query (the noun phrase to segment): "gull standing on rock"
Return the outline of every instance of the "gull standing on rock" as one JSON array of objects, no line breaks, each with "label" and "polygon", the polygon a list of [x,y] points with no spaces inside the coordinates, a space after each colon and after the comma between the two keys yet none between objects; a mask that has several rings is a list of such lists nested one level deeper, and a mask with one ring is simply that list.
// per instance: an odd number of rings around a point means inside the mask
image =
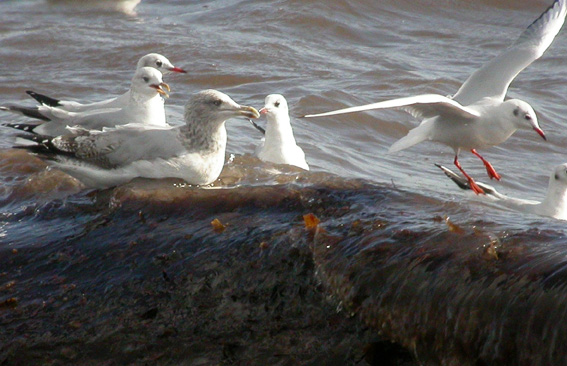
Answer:
[{"label": "gull standing on rock", "polygon": [[215,90],[204,90],[192,96],[186,106],[184,115],[185,125],[181,126],[162,128],[133,124],[104,129],[104,131],[90,131],[79,128],[70,128],[71,134],[55,137],[33,135],[21,136],[37,143],[25,148],[47,158],[49,163],[81,181],[89,188],[107,188],[125,183],[137,177],[150,178],[182,178],[189,184],[204,185],[214,182],[220,174],[224,166],[227,137],[225,121],[234,117],[256,118],[260,116],[258,111],[252,107],[238,105],[227,95]]},{"label": "gull standing on rock", "polygon": [[[125,106],[130,99],[129,91],[118,97],[111,98],[103,101],[85,104],[73,101],[60,100],[29,90],[25,92],[28,94],[40,103],[47,106],[56,107],[60,109],[72,112],[83,112],[97,109],[110,108],[121,108]],[[186,73],[186,71],[181,68],[174,66],[165,56],[155,53],[151,53],[144,56],[138,61],[136,71],[144,67],[153,67],[162,73],[162,75],[167,75],[173,73]]]},{"label": "gull standing on rock", "polygon": [[519,128],[532,128],[545,140],[545,135],[539,126],[535,112],[528,103],[515,99],[504,101],[509,85],[520,72],[543,54],[550,45],[563,25],[567,11],[567,0],[557,0],[524,31],[513,45],[471,75],[451,99],[437,94],[429,94],[391,100],[324,113],[304,116],[309,117],[325,116],[376,109],[398,108],[411,114],[416,118],[423,119],[419,126],[409,131],[408,135],[399,140],[390,147],[389,152],[397,152],[424,141],[436,141],[452,147],[455,153],[454,163],[467,179],[473,191],[478,194],[484,192],[463,169],[457,158],[462,149],[469,150],[482,160],[490,177],[499,180],[500,176],[488,162],[475,149],[494,146],[504,142]]},{"label": "gull standing on rock", "polygon": [[309,171],[309,167],[305,159],[305,155],[303,151],[296,143],[290,121],[287,101],[282,95],[276,94],[270,94],[265,99],[265,106],[259,112],[267,116],[267,126],[265,130],[265,137],[257,148],[255,153],[258,158],[264,161],[279,164],[286,164],[296,166]]},{"label": "gull standing on rock", "polygon": [[[554,169],[550,176],[548,187],[545,198],[542,202],[530,200],[514,198],[503,195],[496,191],[492,186],[478,182],[477,183],[484,191],[487,196],[479,196],[485,199],[507,208],[521,212],[529,213],[556,218],[562,220],[567,220],[567,164],[561,164]],[[468,179],[465,179],[443,166],[436,164],[448,177],[462,189],[467,190],[471,189]]]},{"label": "gull standing on rock", "polygon": [[169,86],[162,81],[162,75],[158,70],[148,67],[138,69],[132,80],[131,87],[128,93],[128,100],[119,108],[109,108],[80,112],[69,112],[56,107],[43,105],[35,107],[25,107],[13,105],[0,108],[2,110],[18,113],[45,121],[39,124],[14,123],[6,124],[6,126],[46,136],[56,136],[66,134],[66,126],[78,126],[86,129],[101,130],[105,127],[111,127],[131,123],[144,124],[163,127],[167,126],[166,121],[164,104],[161,95],[167,96],[167,92],[163,88],[169,91]]}]

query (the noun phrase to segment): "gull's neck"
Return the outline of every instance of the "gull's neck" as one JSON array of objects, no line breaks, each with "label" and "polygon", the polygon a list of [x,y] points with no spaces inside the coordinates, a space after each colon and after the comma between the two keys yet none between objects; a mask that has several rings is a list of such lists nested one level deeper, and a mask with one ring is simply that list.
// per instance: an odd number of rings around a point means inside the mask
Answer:
[{"label": "gull's neck", "polygon": [[141,93],[133,91],[134,90],[129,90],[129,101],[136,104],[157,103],[163,104],[163,100],[159,94],[158,93],[146,94]]},{"label": "gull's neck", "polygon": [[285,114],[282,114],[274,116],[268,116],[268,121],[266,129],[265,138],[265,143],[273,146],[286,144],[297,145],[294,137],[292,128],[290,123],[290,119],[289,115]]},{"label": "gull's neck", "polygon": [[[224,159],[224,154],[227,142],[227,133],[224,120],[218,121],[203,121],[190,115],[185,116],[186,124],[179,129],[184,139],[185,148],[190,152],[198,152],[202,154],[222,154]],[[197,123],[192,121],[200,121]]]},{"label": "gull's neck", "polygon": [[547,216],[551,216],[560,219],[567,219],[567,187],[563,184],[559,184],[554,181],[554,176],[552,175],[550,179],[547,193],[545,199],[541,203],[539,209],[540,213]]},{"label": "gull's neck", "polygon": [[131,118],[135,120],[139,123],[148,124],[159,126],[167,126],[165,112],[164,101],[159,94],[149,95],[148,94],[136,93],[130,90],[128,103],[124,108],[125,112],[129,114]]}]

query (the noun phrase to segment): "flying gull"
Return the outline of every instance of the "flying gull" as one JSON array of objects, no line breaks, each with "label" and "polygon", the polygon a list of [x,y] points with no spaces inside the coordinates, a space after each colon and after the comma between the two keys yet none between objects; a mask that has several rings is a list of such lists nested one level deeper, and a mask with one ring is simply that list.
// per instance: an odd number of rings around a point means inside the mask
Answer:
[{"label": "flying gull", "polygon": [[545,140],[545,135],[539,126],[535,112],[528,103],[515,99],[504,101],[509,85],[520,72],[543,54],[560,30],[564,22],[567,11],[567,0],[557,0],[524,31],[514,44],[471,75],[451,99],[437,94],[428,94],[391,100],[324,113],[304,116],[309,117],[325,116],[377,109],[398,108],[409,113],[416,118],[423,120],[418,127],[410,130],[408,134],[390,147],[389,152],[396,152],[410,147],[423,141],[436,141],[452,147],[455,153],[454,163],[467,179],[473,191],[478,194],[484,192],[463,169],[457,159],[461,149],[469,150],[483,161],[489,177],[499,180],[500,176],[494,169],[491,164],[478,153],[477,149],[490,147],[505,142],[518,128],[532,128]]}]

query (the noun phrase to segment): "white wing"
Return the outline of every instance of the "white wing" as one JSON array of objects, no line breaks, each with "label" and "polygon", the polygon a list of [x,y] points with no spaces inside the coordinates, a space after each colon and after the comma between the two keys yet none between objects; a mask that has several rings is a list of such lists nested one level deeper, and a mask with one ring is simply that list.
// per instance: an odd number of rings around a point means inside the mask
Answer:
[{"label": "white wing", "polygon": [[453,99],[464,105],[469,105],[485,97],[490,97],[503,101],[510,84],[517,75],[525,68],[540,57],[550,45],[563,25],[567,11],[567,0],[557,0],[522,33],[515,43],[501,54],[483,66],[469,77],[454,96]]},{"label": "white wing", "polygon": [[307,115],[303,117],[315,117],[335,115],[369,110],[380,109],[399,108],[411,114],[416,118],[423,119],[438,116],[449,119],[453,118],[465,120],[476,118],[480,116],[478,112],[469,108],[463,106],[453,100],[443,96],[435,94],[425,94],[412,97],[400,98],[361,106],[348,108],[324,113]]},{"label": "white wing", "polygon": [[97,119],[101,115],[104,119],[108,116],[116,116],[123,110],[120,108],[110,108],[93,110],[81,112],[71,112],[57,107],[43,106],[38,107],[39,112],[52,120],[54,123],[64,123],[70,125],[82,124],[82,120],[88,121],[92,118]]}]

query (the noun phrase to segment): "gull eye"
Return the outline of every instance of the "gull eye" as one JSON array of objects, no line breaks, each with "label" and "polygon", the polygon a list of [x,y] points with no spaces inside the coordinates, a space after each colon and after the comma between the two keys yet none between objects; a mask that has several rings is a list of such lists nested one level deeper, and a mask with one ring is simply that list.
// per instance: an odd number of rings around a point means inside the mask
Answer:
[{"label": "gull eye", "polygon": [[161,60],[157,60],[156,63],[157,67],[161,68],[163,64]]},{"label": "gull eye", "polygon": [[217,99],[213,101],[213,104],[218,107],[222,104],[222,101],[219,99]]},{"label": "gull eye", "polygon": [[532,119],[531,115],[527,114],[523,117],[527,120],[529,121],[533,120]]},{"label": "gull eye", "polygon": [[142,78],[145,83],[148,83],[150,79],[148,78],[150,77],[144,77]]},{"label": "gull eye", "polygon": [[278,101],[277,100],[274,104],[275,107],[279,107],[280,106],[280,102]]}]

